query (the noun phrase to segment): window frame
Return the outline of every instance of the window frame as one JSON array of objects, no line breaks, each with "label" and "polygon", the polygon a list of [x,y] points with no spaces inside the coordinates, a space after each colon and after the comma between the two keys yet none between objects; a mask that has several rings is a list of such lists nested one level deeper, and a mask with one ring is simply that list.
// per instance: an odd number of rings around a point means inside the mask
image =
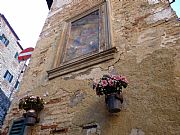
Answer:
[{"label": "window frame", "polygon": [[[48,75],[48,78],[51,79],[73,72],[86,68],[90,67],[97,64],[113,59],[114,59],[114,55],[117,51],[116,47],[113,47],[112,43],[111,42],[111,31],[109,13],[108,7],[108,3],[107,2],[103,2],[95,7],[82,13],[83,14],[78,15],[67,20],[66,21],[64,28],[60,37],[60,40],[58,44],[58,49],[57,53],[55,57],[55,61],[53,65],[53,69],[47,71]],[[68,37],[67,34],[70,28],[70,24],[75,21],[80,19],[96,11],[96,10],[100,10],[99,11],[103,20],[103,30],[101,29],[100,33],[103,34],[104,38],[103,41],[100,41],[100,46],[104,46],[101,44],[105,44],[105,48],[104,50],[98,49],[100,50],[96,53],[89,54],[80,56],[69,61],[63,61],[64,54],[66,46],[66,42]],[[99,40],[103,40],[100,38],[99,38]],[[103,15],[102,13],[103,11]]]},{"label": "window frame", "polygon": [[7,47],[9,43],[9,41],[4,34],[2,34],[1,39],[0,39],[5,46]]},{"label": "window frame", "polygon": [[13,75],[8,71],[10,70],[6,70],[5,74],[4,75],[4,80],[9,81],[7,82],[11,83],[13,79]]},{"label": "window frame", "polygon": [[[103,34],[104,38],[103,41],[100,41],[100,46],[104,46],[101,44],[105,44],[106,48],[106,50],[112,47],[111,40],[111,33],[108,34],[108,32],[112,32],[110,30],[109,24],[110,26],[109,18],[108,7],[107,2],[104,2],[100,4],[82,13],[71,18],[66,20],[66,25],[64,31],[63,31],[65,34],[63,38],[64,38],[59,46],[62,46],[62,50],[61,48],[60,55],[58,57],[60,58],[56,66],[66,65],[64,64],[69,63],[76,61],[77,61],[86,57],[93,55],[94,54],[89,54],[76,58],[73,59],[69,61],[65,62],[63,62],[63,59],[66,46],[66,41],[68,37],[68,32],[71,27],[71,23],[76,21],[88,15],[97,10],[99,10],[100,13],[102,18],[100,18],[104,21],[103,23],[105,24],[101,24],[104,26],[101,26],[102,28],[100,32],[101,37]],[[98,53],[104,51],[100,49]],[[104,17],[102,13],[102,12],[104,12]],[[107,38],[104,37],[109,37]],[[100,40],[102,40],[101,38]]]}]

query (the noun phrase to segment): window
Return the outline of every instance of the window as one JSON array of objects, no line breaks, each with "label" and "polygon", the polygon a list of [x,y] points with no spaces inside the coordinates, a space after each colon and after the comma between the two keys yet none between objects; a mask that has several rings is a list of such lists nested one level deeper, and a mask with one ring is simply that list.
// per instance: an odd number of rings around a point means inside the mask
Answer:
[{"label": "window", "polygon": [[0,35],[0,40],[5,44],[6,48],[9,43],[9,40],[6,38],[4,34],[3,33],[1,37]]},{"label": "window", "polygon": [[19,53],[17,51],[14,57],[18,62],[19,63],[21,62],[19,61],[18,58]]},{"label": "window", "polygon": [[17,51],[14,57],[16,59],[18,59],[18,53]]},{"label": "window", "polygon": [[4,76],[4,79],[10,83],[12,82],[13,76],[8,70],[7,70]]},{"label": "window", "polygon": [[19,88],[19,81],[17,80],[15,85],[14,88],[17,89]]}]

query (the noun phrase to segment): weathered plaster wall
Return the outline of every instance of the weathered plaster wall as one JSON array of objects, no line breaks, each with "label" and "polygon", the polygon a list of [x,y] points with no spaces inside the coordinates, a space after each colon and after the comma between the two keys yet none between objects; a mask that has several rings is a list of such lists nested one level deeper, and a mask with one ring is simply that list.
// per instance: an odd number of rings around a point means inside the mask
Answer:
[{"label": "weathered plaster wall", "polygon": [[[96,65],[80,71],[74,72],[48,81],[48,79],[46,71],[52,69],[58,47],[63,29],[66,24],[64,20],[68,19],[79,14],[101,2],[101,0],[80,0],[64,1],[65,5],[60,5],[61,0],[58,0],[54,2],[39,39],[28,68],[20,91],[15,100],[6,122],[5,130],[10,126],[11,120],[20,116],[22,112],[17,109],[18,99],[27,94],[35,94],[43,97],[47,103],[40,116],[41,119],[39,124],[29,130],[32,135],[48,135],[52,133],[57,134],[83,135],[86,134],[117,135],[176,135],[180,134],[180,124],[179,111],[180,99],[179,97],[180,93],[179,89],[180,85],[180,56],[179,52],[180,38],[180,23],[176,21],[176,15],[169,6],[167,0],[140,0],[136,1],[116,0],[109,0],[110,18],[112,30],[112,46],[116,46],[118,50],[113,60]],[[109,73],[126,75],[129,81],[129,85],[127,89],[123,91],[124,98],[123,109],[120,113],[113,115],[107,112],[104,101],[104,97],[98,97],[92,89],[92,81],[99,78],[104,74],[111,74]],[[89,129],[82,128],[88,125],[98,125],[96,127]]]}]

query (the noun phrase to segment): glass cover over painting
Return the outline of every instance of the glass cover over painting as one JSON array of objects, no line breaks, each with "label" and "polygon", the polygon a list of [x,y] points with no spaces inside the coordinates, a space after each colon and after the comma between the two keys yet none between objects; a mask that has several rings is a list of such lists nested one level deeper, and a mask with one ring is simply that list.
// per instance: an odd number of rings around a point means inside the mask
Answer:
[{"label": "glass cover over painting", "polygon": [[99,10],[98,10],[89,14],[84,17],[77,20],[73,22],[71,22],[71,25],[69,30],[68,37],[66,43],[65,54],[64,61],[68,61],[78,57],[86,54],[90,54],[96,52],[98,52],[99,48],[99,26]]}]

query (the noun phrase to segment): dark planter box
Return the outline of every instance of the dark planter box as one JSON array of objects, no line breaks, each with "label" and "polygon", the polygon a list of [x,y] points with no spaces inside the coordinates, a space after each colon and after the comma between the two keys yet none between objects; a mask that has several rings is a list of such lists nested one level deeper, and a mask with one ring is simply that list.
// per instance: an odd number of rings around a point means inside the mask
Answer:
[{"label": "dark planter box", "polygon": [[122,100],[120,99],[118,94],[109,94],[108,96],[107,94],[105,98],[108,110],[110,113],[117,113],[121,111],[122,104]]},{"label": "dark planter box", "polygon": [[25,125],[28,126],[34,126],[36,122],[36,118],[29,116],[25,118],[27,119],[26,120]]},{"label": "dark planter box", "polygon": [[35,111],[33,112],[28,111],[25,115],[25,119],[26,117],[25,121],[25,125],[28,126],[34,126],[36,124],[37,120],[37,113]]}]

